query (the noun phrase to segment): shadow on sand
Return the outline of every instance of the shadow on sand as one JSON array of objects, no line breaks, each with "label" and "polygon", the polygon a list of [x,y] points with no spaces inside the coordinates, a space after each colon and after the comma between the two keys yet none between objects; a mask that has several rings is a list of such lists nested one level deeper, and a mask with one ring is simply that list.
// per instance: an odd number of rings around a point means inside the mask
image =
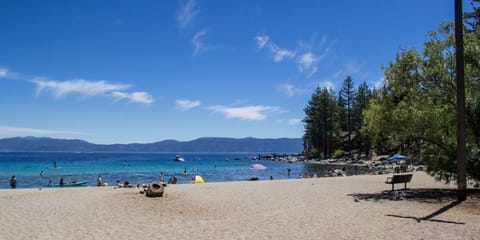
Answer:
[{"label": "shadow on sand", "polygon": [[[412,219],[419,223],[422,221],[428,221],[455,224],[464,224],[466,223],[445,220],[433,219],[435,217],[459,205],[461,202],[457,201],[457,193],[456,189],[434,189],[430,188],[428,189],[411,189],[391,191],[385,191],[377,193],[357,193],[347,195],[352,196],[356,201],[363,200],[367,201],[372,200],[376,202],[381,201],[399,201],[397,200],[416,201],[426,203],[444,203],[447,204],[429,215],[423,217],[407,216],[389,214],[385,216],[408,219]],[[468,196],[478,201],[480,198],[480,190],[476,189],[468,189]]]}]

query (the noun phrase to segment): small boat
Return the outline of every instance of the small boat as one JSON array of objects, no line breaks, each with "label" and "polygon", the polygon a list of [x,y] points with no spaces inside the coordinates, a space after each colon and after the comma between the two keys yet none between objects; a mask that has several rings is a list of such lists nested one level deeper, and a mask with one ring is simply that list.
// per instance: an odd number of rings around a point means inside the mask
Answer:
[{"label": "small boat", "polygon": [[66,183],[62,185],[61,185],[58,183],[53,186],[57,187],[74,187],[83,186],[87,184],[87,181],[77,181],[79,182],[73,181],[75,182]]},{"label": "small boat", "polygon": [[175,161],[184,162],[185,161],[184,158],[179,155],[176,155],[174,159]]}]

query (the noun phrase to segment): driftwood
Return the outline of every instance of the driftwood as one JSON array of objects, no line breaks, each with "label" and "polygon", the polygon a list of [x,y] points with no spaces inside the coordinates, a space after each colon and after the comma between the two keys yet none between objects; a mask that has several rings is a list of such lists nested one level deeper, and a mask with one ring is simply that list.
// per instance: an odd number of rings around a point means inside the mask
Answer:
[{"label": "driftwood", "polygon": [[149,184],[145,193],[147,197],[162,197],[164,193],[164,187],[162,183],[156,182],[151,182],[153,183]]}]

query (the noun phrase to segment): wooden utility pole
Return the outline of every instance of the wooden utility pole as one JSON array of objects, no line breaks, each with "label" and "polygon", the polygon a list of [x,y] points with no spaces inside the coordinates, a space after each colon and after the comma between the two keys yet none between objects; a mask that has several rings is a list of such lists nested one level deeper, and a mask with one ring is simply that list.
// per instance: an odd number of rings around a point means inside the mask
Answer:
[{"label": "wooden utility pole", "polygon": [[464,55],[463,32],[463,19],[462,0],[455,0],[455,28],[456,62],[456,74],[457,96],[457,200],[462,201],[466,200],[467,193],[466,190],[466,146],[465,123],[465,95],[464,72]]}]

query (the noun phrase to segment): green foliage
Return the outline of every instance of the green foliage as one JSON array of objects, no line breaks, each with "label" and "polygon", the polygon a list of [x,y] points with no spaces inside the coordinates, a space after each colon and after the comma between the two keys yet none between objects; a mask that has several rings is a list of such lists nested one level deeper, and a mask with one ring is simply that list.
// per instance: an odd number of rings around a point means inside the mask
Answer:
[{"label": "green foliage", "polygon": [[[375,94],[368,107],[363,113],[363,124],[361,132],[369,136],[373,146],[379,152],[400,151],[417,157],[426,163],[430,172],[439,178],[448,181],[456,178],[456,101],[454,31],[452,23],[443,23],[437,30],[428,33],[429,39],[424,45],[423,55],[414,49],[402,49],[385,70],[385,86]],[[468,165],[468,174],[475,179],[480,179],[480,162],[479,157],[480,133],[480,35],[476,24],[465,33],[465,74]]]},{"label": "green foliage", "polygon": [[324,155],[321,151],[317,149],[312,149],[314,150],[310,151],[308,155],[310,156],[308,157],[319,159],[320,157],[320,159],[324,157]]},{"label": "green foliage", "polygon": [[337,149],[332,156],[333,159],[338,159],[343,157],[344,155],[344,151],[340,149]]}]

